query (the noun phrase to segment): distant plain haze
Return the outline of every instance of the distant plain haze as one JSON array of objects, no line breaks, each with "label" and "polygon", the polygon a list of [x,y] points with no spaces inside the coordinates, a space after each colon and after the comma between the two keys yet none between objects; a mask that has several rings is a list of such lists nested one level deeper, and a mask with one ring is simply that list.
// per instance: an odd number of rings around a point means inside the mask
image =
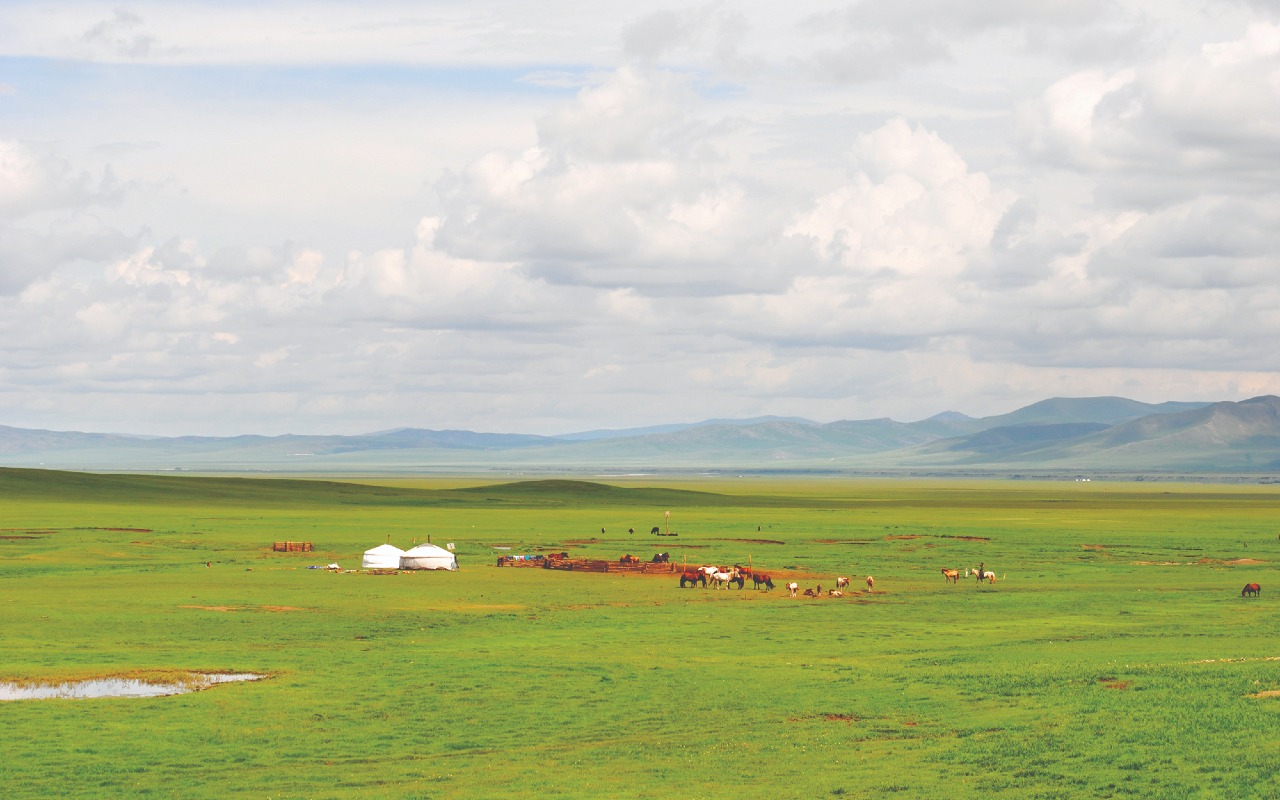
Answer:
[{"label": "distant plain haze", "polygon": [[996,416],[1047,397],[1121,396],[1151,403],[1280,395],[1280,47],[1280,6],[1270,0],[1168,1],[672,3],[634,11],[574,0],[518,2],[113,2],[8,0],[0,11],[0,426],[149,434],[358,433],[402,427],[552,434],[720,418],[923,419],[944,411]]}]

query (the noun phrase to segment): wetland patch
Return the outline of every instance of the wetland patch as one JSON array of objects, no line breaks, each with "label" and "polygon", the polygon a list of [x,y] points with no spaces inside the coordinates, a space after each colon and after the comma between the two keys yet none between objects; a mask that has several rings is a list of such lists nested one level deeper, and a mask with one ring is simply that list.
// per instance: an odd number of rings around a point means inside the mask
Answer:
[{"label": "wetland patch", "polygon": [[143,698],[175,695],[204,690],[220,684],[263,680],[266,675],[254,673],[211,673],[191,672],[176,678],[155,679],[124,677],[108,677],[50,683],[31,683],[11,681],[0,681],[0,701],[10,701],[40,699],[83,699],[117,697]]}]

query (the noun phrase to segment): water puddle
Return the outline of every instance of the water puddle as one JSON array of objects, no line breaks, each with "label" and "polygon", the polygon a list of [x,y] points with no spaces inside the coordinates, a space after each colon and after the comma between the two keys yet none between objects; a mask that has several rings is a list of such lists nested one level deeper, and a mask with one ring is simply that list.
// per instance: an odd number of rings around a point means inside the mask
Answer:
[{"label": "water puddle", "polygon": [[0,701],[59,698],[66,699],[117,697],[152,697],[182,694],[201,690],[224,683],[262,680],[266,675],[250,673],[191,673],[180,681],[159,682],[128,678],[107,678],[65,682],[56,684],[21,684],[13,682],[0,681]]}]

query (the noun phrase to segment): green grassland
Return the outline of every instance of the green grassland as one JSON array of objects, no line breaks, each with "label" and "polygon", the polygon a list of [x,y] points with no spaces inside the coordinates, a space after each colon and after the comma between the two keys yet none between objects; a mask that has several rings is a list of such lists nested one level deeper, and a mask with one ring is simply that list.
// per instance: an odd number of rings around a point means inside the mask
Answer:
[{"label": "green grassland", "polygon": [[[9,798],[77,797],[292,798],[536,798],[1105,797],[1235,798],[1280,796],[1280,697],[1280,580],[1280,489],[1268,486],[930,481],[756,480],[543,481],[479,487],[460,480],[339,481],[125,476],[0,469],[0,679],[35,681],[195,669],[262,672],[269,679],[174,697],[0,702],[0,795]],[[605,558],[667,550],[678,563],[747,563],[829,588],[837,575],[876,576],[876,591],[818,600],[755,591],[678,589],[676,578],[495,568],[496,546]],[[362,551],[388,540],[402,547],[427,538],[456,544],[460,572],[376,576],[305,569],[332,561],[354,569]],[[945,585],[939,570],[981,563],[1001,576],[994,585]],[[314,541],[315,553],[270,553],[272,540]],[[651,537],[668,509],[676,537]],[[1264,586],[1261,599],[1244,600],[1239,589],[1252,580]]]}]

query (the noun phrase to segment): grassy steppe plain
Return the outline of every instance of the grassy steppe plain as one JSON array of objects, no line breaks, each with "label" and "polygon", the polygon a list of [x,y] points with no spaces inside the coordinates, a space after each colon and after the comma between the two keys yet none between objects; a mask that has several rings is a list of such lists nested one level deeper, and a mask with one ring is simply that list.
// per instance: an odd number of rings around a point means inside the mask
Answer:
[{"label": "grassy steppe plain", "polygon": [[[265,672],[270,679],[167,698],[0,702],[0,792],[4,797],[541,798],[1098,797],[1280,797],[1280,698],[1280,640],[1277,635],[1280,489],[1268,486],[926,481],[662,481],[601,486],[556,482],[465,489],[463,481],[331,482],[102,476],[0,469],[0,679],[46,680],[185,669]],[[838,599],[788,599],[783,592],[679,590],[675,579],[495,568],[495,545],[609,558],[664,549],[689,562],[747,562],[831,587],[835,574],[876,576],[876,592]],[[461,571],[377,577],[304,569],[333,560],[354,568],[362,551],[387,539],[402,547],[427,536],[456,543]],[[945,585],[938,569],[981,562],[1002,576],[996,586]],[[316,553],[269,553],[271,540],[313,540]],[[679,538],[650,537],[667,509]],[[1262,598],[1242,601],[1239,589],[1250,580],[1263,584]]]}]

